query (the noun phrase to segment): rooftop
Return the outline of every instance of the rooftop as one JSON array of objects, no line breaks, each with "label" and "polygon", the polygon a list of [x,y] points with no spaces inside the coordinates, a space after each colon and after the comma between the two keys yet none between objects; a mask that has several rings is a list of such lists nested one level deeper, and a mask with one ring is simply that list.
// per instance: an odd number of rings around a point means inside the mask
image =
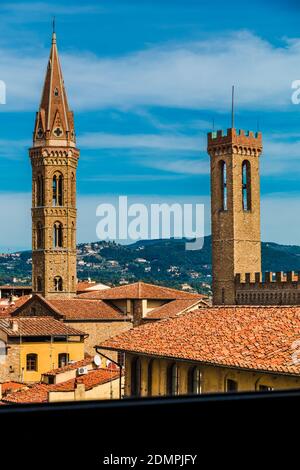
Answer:
[{"label": "rooftop", "polygon": [[14,319],[6,318],[0,318],[0,330],[7,334],[9,337],[40,336],[81,336],[86,335],[84,332],[68,326],[64,323],[51,317],[44,317],[40,316],[36,317],[32,316],[33,317],[14,317]]},{"label": "rooftop", "polygon": [[204,298],[204,295],[195,293],[189,293],[184,291],[142,282],[138,282],[127,285],[124,285],[104,290],[85,293],[78,296],[83,299],[100,299],[105,300],[128,299],[156,299],[163,300],[186,299],[197,299]]},{"label": "rooftop", "polygon": [[200,362],[209,364],[292,374],[300,374],[300,364],[293,362],[294,342],[300,339],[300,307],[280,306],[269,307],[263,306],[238,306],[226,307],[220,307],[202,308],[190,313],[156,323],[143,325],[108,340],[101,344],[101,348],[138,353],[152,356]]},{"label": "rooftop", "polygon": [[48,402],[48,396],[49,392],[73,392],[78,384],[85,384],[85,390],[89,390],[95,387],[119,378],[119,371],[110,369],[97,369],[88,372],[87,374],[62,382],[58,384],[50,385],[40,383],[32,386],[25,390],[17,391],[6,396],[1,400],[5,403],[43,403]]}]

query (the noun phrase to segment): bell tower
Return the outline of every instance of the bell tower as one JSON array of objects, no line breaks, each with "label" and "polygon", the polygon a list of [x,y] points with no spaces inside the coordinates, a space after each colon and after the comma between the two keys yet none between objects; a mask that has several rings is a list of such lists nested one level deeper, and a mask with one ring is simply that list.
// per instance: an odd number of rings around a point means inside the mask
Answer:
[{"label": "bell tower", "polygon": [[68,298],[76,295],[77,280],[76,269],[76,172],[79,156],[79,151],[76,147],[73,114],[69,109],[57,48],[55,31],[52,37],[52,45],[39,109],[36,115],[32,146],[29,150],[32,168],[32,284],[34,293],[38,293],[47,298]]},{"label": "bell tower", "polygon": [[232,126],[224,135],[222,131],[208,133],[208,152],[210,156],[211,190],[211,215],[213,282],[213,303],[217,305],[224,304],[232,305],[236,303],[235,292],[235,276],[239,273],[250,273],[261,272],[260,206],[260,187],[259,158],[262,151],[262,136],[260,132],[255,134],[251,132],[245,133],[242,129],[238,132]]}]

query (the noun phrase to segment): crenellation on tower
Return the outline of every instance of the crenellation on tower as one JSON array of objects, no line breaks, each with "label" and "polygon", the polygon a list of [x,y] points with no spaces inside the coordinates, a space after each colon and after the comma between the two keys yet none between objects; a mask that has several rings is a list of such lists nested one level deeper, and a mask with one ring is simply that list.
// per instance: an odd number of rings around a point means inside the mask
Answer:
[{"label": "crenellation on tower", "polygon": [[253,279],[253,275],[237,273],[235,277],[235,292],[236,294],[235,303],[241,305],[300,305],[300,272],[295,273],[294,271],[286,272],[280,271],[275,273],[271,272],[259,273],[254,273],[254,281]]}]

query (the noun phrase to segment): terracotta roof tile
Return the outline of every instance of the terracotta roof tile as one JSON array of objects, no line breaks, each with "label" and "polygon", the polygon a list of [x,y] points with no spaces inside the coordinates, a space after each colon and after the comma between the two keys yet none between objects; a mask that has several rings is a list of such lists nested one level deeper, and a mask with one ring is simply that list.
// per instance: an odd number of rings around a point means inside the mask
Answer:
[{"label": "terracotta roof tile", "polygon": [[[85,335],[85,333],[69,326],[62,322],[51,317],[44,317],[40,316],[38,317],[14,317],[13,321],[10,319],[0,319],[0,330],[4,331],[9,337],[30,336],[67,336],[72,336]],[[16,330],[13,329],[13,324],[16,324]]]},{"label": "terracotta roof tile", "polygon": [[142,282],[137,282],[132,284],[116,287],[99,291],[90,292],[82,294],[79,297],[83,299],[100,299],[104,300],[123,299],[168,299],[166,300],[182,299],[203,298],[204,296],[200,294],[186,292],[170,288]]},{"label": "terracotta roof tile", "polygon": [[92,371],[87,374],[58,384],[50,385],[38,383],[32,386],[26,390],[22,390],[18,392],[11,393],[1,400],[5,403],[43,403],[48,402],[48,392],[67,392],[74,391],[77,384],[84,384],[87,391],[97,386],[119,378],[119,371],[107,369],[97,369]]},{"label": "terracotta roof tile", "polygon": [[85,359],[71,363],[63,367],[59,368],[53,369],[44,373],[43,374],[43,375],[48,376],[53,376],[73,370],[75,370],[81,367],[83,367],[93,362],[93,357],[88,355]]},{"label": "terracotta roof tile", "polygon": [[226,307],[220,307],[204,308],[175,318],[141,326],[110,339],[101,344],[101,348],[105,348],[163,357],[183,359],[208,363],[222,366],[243,367],[241,368],[300,374],[300,364],[294,364],[292,358],[294,341],[300,340],[300,307],[266,306]]},{"label": "terracotta roof tile", "polygon": [[101,300],[88,300],[77,298],[76,299],[52,300],[47,302],[52,306],[63,315],[64,315],[66,319],[85,319],[83,320],[91,319],[95,320],[114,319],[121,320],[127,317],[116,307],[112,305],[108,304]]},{"label": "terracotta roof tile", "polygon": [[25,388],[28,388],[26,384],[18,382],[10,381],[6,381],[8,382],[4,382],[1,384],[2,394],[5,395],[12,392],[18,391]]},{"label": "terracotta roof tile", "polygon": [[200,302],[201,305],[202,299],[177,299],[179,300],[174,300],[152,310],[146,315],[145,319],[159,320],[160,319],[175,317],[176,316],[197,307]]}]

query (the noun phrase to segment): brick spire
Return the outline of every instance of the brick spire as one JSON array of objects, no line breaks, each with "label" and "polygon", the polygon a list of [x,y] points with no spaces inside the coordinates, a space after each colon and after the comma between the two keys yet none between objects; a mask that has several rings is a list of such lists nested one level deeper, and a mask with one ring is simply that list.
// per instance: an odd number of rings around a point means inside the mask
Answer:
[{"label": "brick spire", "polygon": [[75,147],[75,138],[73,112],[72,113],[69,108],[59,58],[56,41],[56,34],[53,30],[52,39],[52,44],[42,95],[39,111],[37,112],[33,137],[33,143],[34,147],[38,147],[47,145],[56,146],[71,146]]}]

